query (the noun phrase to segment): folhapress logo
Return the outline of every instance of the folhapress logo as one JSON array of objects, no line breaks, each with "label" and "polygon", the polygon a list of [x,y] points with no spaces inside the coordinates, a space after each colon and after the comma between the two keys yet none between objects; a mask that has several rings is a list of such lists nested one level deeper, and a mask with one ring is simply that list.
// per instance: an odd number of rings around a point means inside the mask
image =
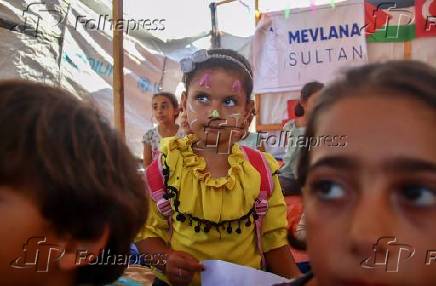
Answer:
[{"label": "folhapress logo", "polygon": [[61,259],[65,253],[65,249],[60,248],[58,245],[52,244],[47,243],[47,237],[30,237],[27,241],[23,246],[23,251],[21,255],[15,259],[10,263],[11,267],[21,269],[26,269],[33,268],[37,272],[48,272],[51,262],[57,261]]},{"label": "folhapress logo", "polygon": [[398,243],[396,237],[381,237],[373,246],[373,255],[370,257],[362,261],[361,266],[368,269],[380,268],[384,268],[386,272],[399,272],[400,265],[402,261],[410,260],[415,254],[415,250],[411,245]]}]

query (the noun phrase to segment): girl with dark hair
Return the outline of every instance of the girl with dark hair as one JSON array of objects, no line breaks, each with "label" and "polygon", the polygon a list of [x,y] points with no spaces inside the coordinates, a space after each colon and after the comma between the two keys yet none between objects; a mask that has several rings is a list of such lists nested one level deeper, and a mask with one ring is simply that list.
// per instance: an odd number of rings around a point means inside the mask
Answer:
[{"label": "girl with dark hair", "polygon": [[253,84],[251,67],[247,60],[235,51],[225,49],[201,50],[181,62],[187,92],[182,95],[182,102],[191,134],[183,138],[172,138],[164,141],[162,145],[162,156],[146,170],[146,176],[154,202],[150,207],[151,211],[143,232],[139,237],[138,249],[147,254],[164,253],[168,255],[167,264],[154,271],[158,277],[154,285],[200,285],[198,273],[203,270],[202,260],[213,259],[222,260],[259,269],[263,267],[276,274],[290,278],[297,275],[298,271],[292,259],[286,237],[287,233],[286,208],[278,180],[274,173],[278,170],[278,165],[271,155],[241,146],[237,143],[242,136],[252,115],[252,104],[250,100]]},{"label": "girl with dark hair", "polygon": [[279,178],[280,182],[287,206],[287,218],[289,227],[288,234],[288,239],[291,246],[292,254],[299,267],[302,272],[307,272],[310,268],[309,259],[305,251],[305,232],[303,210],[301,193],[301,189],[298,183],[296,173],[298,157],[300,150],[302,144],[298,144],[304,136],[306,121],[313,107],[315,102],[325,84],[314,81],[305,84],[301,91],[301,96],[299,101],[295,108],[296,119],[288,122],[283,128],[287,135],[287,146],[286,153],[283,159],[284,163],[280,170]]},{"label": "girl with dark hair", "polygon": [[[0,81],[0,150],[0,285],[66,286],[81,285],[106,285],[116,280],[126,270],[129,254],[129,245],[145,221],[147,214],[147,199],[142,178],[137,173],[135,159],[119,135],[95,109],[64,90],[41,84],[15,80],[11,81]],[[110,257],[120,257],[117,263],[107,262]]]},{"label": "girl with dark hair", "polygon": [[413,61],[391,61],[384,63],[373,64],[349,70],[341,79],[324,89],[309,119],[305,136],[309,138],[327,135],[346,134],[346,145],[340,148],[322,145],[315,148],[303,147],[298,172],[298,180],[303,187],[308,251],[318,285],[435,285],[436,277],[434,254],[436,235],[435,223],[436,219],[436,70],[424,63]]},{"label": "girl with dark hair", "polygon": [[179,114],[179,105],[176,97],[174,94],[167,92],[160,92],[153,95],[152,102],[152,107],[153,117],[157,120],[158,124],[156,127],[148,130],[144,135],[142,141],[144,145],[143,160],[145,169],[151,162],[157,158],[159,151],[159,146],[161,138],[174,136],[183,137],[184,135],[184,130],[178,126],[175,122]]},{"label": "girl with dark hair", "polygon": [[286,153],[283,159],[283,165],[280,170],[279,178],[284,195],[290,195],[301,194],[301,192],[296,179],[297,160],[300,147],[297,143],[299,138],[303,136],[305,131],[306,121],[320,92],[324,86],[324,84],[314,81],[316,82],[310,82],[304,85],[301,91],[301,96],[299,101],[295,108],[296,119],[290,121],[284,126],[283,130],[286,131],[287,137]]}]

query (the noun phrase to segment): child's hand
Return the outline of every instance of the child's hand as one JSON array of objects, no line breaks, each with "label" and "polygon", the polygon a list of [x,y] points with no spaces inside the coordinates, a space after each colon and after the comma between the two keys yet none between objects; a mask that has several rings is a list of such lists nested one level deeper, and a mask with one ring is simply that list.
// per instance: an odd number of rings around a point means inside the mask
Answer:
[{"label": "child's hand", "polygon": [[189,285],[191,282],[195,273],[203,271],[204,267],[200,264],[198,260],[192,256],[184,252],[178,251],[172,251],[168,257],[165,269],[165,273],[172,285],[177,286],[182,286]]}]

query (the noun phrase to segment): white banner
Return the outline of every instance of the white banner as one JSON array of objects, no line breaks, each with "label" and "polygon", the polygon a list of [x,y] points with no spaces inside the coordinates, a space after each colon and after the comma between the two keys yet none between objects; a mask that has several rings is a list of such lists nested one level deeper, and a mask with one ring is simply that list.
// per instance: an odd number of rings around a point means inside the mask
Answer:
[{"label": "white banner", "polygon": [[367,62],[367,52],[364,28],[364,0],[354,0],[341,3],[337,3],[334,7],[327,5],[292,10],[286,18],[283,12],[275,12],[264,14],[256,30],[254,45],[255,93],[266,93],[299,90],[307,82],[316,80],[322,82],[329,82],[338,75],[338,71],[345,67],[361,65]]}]

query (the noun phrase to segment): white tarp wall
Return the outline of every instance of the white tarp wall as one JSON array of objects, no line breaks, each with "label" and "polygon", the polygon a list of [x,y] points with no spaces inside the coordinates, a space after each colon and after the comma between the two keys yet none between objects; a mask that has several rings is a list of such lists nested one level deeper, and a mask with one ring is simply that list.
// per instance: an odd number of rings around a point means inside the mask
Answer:
[{"label": "white tarp wall", "polygon": [[[82,99],[89,99],[94,102],[106,117],[113,122],[112,82],[113,71],[111,19],[112,15],[112,0],[47,0],[43,1],[25,0],[0,1],[0,79],[20,78],[43,82],[68,89]],[[210,21],[209,2],[202,0],[176,1],[171,0],[151,1],[124,0],[125,12],[124,21],[131,20],[129,34],[124,33],[125,114],[127,142],[136,156],[142,157],[142,145],[141,140],[145,130],[153,126],[151,108],[151,95],[159,90],[175,92],[181,78],[178,62],[181,58],[200,48],[208,48],[210,44]],[[233,48],[243,53],[248,57],[250,52],[250,37],[239,27],[239,36],[223,34],[222,41],[223,47]],[[254,9],[232,5],[226,9],[234,9],[246,20],[251,18],[252,25],[243,22],[242,27],[249,27],[250,35],[254,29]],[[217,15],[222,17],[223,9]]]},{"label": "white tarp wall", "polygon": [[[100,15],[105,15],[107,19],[111,18],[111,1],[47,1],[43,3],[26,0],[15,0],[13,1],[0,1],[0,18],[8,24],[0,28],[0,79],[21,78],[43,82],[68,89],[82,99],[91,99],[109,120],[113,122],[112,84],[113,72],[112,45],[112,31],[108,29],[109,23],[105,29],[81,23],[77,19],[99,19]],[[160,87],[164,90],[174,91],[179,78],[178,63],[157,52],[149,50],[135,38],[127,36],[125,40],[124,68],[125,76],[125,108],[127,141],[135,155],[140,155],[142,148],[140,141],[145,129],[151,127],[151,94]]]}]

